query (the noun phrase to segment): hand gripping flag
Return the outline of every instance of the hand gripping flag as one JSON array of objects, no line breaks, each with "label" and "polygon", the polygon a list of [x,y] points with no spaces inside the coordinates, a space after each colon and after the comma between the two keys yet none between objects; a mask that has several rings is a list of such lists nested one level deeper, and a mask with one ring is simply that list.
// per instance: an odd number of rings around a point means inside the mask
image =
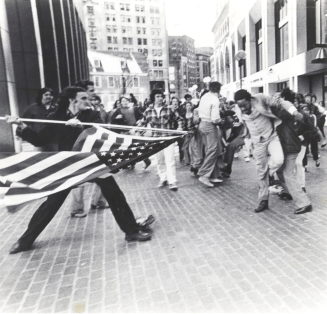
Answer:
[{"label": "hand gripping flag", "polygon": [[86,129],[79,137],[76,142],[72,151],[50,152],[36,152],[4,153],[0,153],[0,207],[5,206],[8,208],[41,198],[95,179],[105,174],[118,172],[122,168],[140,161],[158,152],[167,147],[177,140],[181,136],[151,137],[126,135],[116,133],[101,127]]}]

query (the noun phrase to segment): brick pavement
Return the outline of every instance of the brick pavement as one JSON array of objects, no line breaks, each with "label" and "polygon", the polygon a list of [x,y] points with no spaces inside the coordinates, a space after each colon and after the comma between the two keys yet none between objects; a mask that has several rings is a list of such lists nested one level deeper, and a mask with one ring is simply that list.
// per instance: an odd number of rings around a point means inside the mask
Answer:
[{"label": "brick pavement", "polygon": [[298,312],[302,310],[311,312],[324,311],[323,304],[327,305],[327,225],[326,195],[327,152],[323,151],[321,168],[315,168],[311,159],[308,177],[308,191],[313,198],[314,212],[299,216],[294,216],[292,202],[282,202],[275,196],[271,197],[271,210],[258,214],[253,213],[256,200],[255,170],[253,162],[247,164],[242,160],[236,160],[234,174],[225,183],[214,189],[205,188],[190,176],[186,168],[179,166],[178,173],[180,190],[176,193],[156,188],[157,180],[153,167],[146,171],[141,170],[142,164],[138,165],[135,171],[126,171],[116,177],[126,193],[131,206],[138,215],[153,213],[157,219],[153,241],[146,243],[126,243],[109,210],[92,211],[86,219],[71,219],[69,215],[69,200],[37,241],[35,250],[11,256],[7,253],[11,245],[23,231],[35,208],[30,206],[15,214],[0,212],[0,311],[5,313],[14,312],[233,312]]}]

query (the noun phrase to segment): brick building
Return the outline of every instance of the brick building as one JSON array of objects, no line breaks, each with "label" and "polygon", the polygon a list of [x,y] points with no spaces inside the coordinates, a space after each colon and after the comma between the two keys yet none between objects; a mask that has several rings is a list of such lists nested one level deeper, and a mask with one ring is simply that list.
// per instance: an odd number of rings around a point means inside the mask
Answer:
[{"label": "brick building", "polygon": [[122,95],[133,93],[137,100],[142,102],[149,97],[149,88],[148,65],[146,61],[146,57],[141,53],[135,52],[105,52],[89,51],[88,55],[90,63],[90,77],[95,83],[95,88],[96,92],[101,98],[106,110],[110,110],[114,102]]}]

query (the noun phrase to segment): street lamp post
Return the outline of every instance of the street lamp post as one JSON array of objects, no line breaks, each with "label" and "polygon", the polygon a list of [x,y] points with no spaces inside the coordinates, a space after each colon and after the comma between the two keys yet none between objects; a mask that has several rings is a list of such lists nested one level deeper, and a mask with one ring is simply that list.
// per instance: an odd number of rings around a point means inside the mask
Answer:
[{"label": "street lamp post", "polygon": [[235,54],[235,58],[238,62],[239,68],[240,84],[240,89],[242,89],[242,67],[245,63],[246,57],[246,52],[244,50],[240,50]]},{"label": "street lamp post", "polygon": [[129,71],[126,60],[121,62],[122,76],[122,95],[125,95],[127,90],[127,83],[126,85],[127,76],[129,75]]}]

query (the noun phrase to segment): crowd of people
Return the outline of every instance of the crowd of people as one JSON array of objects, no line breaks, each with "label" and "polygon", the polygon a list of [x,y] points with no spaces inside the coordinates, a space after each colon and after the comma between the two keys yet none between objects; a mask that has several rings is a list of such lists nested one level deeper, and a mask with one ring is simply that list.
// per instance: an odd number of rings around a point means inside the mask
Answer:
[{"label": "crowd of people", "polygon": [[[17,135],[37,149],[45,151],[71,150],[78,136],[84,128],[81,122],[90,122],[117,125],[148,127],[156,129],[185,131],[185,135],[179,139],[177,145],[171,145],[155,155],[157,172],[159,178],[158,188],[167,187],[172,191],[178,191],[175,154],[178,146],[179,161],[185,166],[190,168],[191,175],[198,178],[199,183],[209,188],[221,184],[232,175],[234,157],[242,152],[246,163],[253,157],[256,164],[259,189],[258,204],[254,212],[260,212],[269,208],[268,203],[269,192],[275,191],[282,200],[294,200],[296,207],[295,214],[301,214],[312,210],[311,202],[306,189],[305,176],[308,160],[308,155],[312,155],[316,167],[320,167],[319,148],[326,146],[326,138],[324,130],[326,111],[323,105],[317,103],[317,97],[310,93],[303,95],[292,91],[288,88],[272,96],[267,96],[262,94],[252,95],[246,90],[238,90],[234,95],[234,99],[229,100],[220,95],[221,83],[211,81],[206,89],[197,98],[187,93],[182,101],[174,96],[168,99],[161,89],[152,90],[149,98],[140,104],[133,94],[121,96],[114,104],[112,110],[106,111],[99,95],[95,93],[93,81],[82,81],[64,90],[55,101],[53,89],[44,88],[39,91],[35,104],[28,107],[22,117],[38,119],[53,119],[67,121],[66,125],[51,126],[38,123],[25,124],[20,121],[8,118],[8,123],[18,123]],[[153,217],[143,220],[144,224],[140,228],[115,180],[110,177],[99,183],[87,183],[71,191],[73,200],[71,216],[78,218],[85,217],[90,209],[110,207],[120,227],[126,234],[126,239],[142,241],[151,238],[148,226],[153,222]],[[39,209],[29,226],[33,231],[27,230],[13,249],[14,253],[30,246],[52,218],[70,191],[49,197]],[[105,191],[109,184],[117,192],[116,196]],[[150,166],[152,160],[144,159],[144,170]],[[44,208],[48,206],[53,208],[52,213],[45,214]],[[121,215],[121,206],[128,217],[128,223]],[[84,195],[93,195],[85,199]]]}]

